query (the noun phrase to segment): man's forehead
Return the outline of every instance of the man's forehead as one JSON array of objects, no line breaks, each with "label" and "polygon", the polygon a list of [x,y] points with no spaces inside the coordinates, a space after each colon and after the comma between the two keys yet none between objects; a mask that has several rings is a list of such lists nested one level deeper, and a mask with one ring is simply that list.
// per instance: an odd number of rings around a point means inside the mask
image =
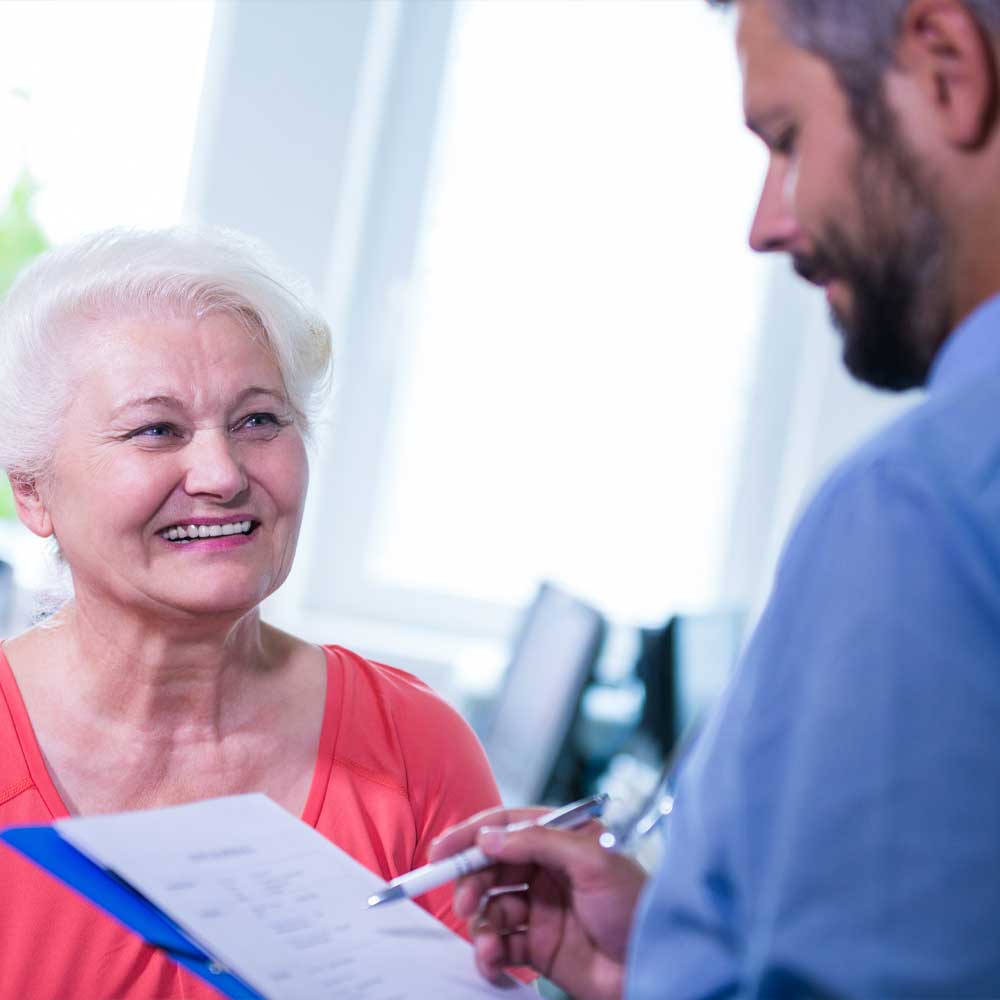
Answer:
[{"label": "man's forehead", "polygon": [[775,60],[788,57],[797,51],[781,29],[772,0],[741,0],[736,6],[737,25],[736,30],[736,48],[741,70],[746,83],[748,75],[755,77],[774,67]]},{"label": "man's forehead", "polygon": [[826,76],[821,60],[793,43],[784,32],[773,0],[741,0],[737,5],[736,49],[742,77],[744,111],[749,125],[756,131],[767,125],[767,119],[784,116],[802,94],[802,89],[818,82],[818,75]]}]

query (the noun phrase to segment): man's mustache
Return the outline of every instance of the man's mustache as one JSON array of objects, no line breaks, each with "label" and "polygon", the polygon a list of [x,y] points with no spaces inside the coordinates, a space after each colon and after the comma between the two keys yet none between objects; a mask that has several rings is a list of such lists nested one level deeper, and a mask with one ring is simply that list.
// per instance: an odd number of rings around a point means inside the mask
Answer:
[{"label": "man's mustache", "polygon": [[795,254],[792,258],[793,268],[800,277],[809,282],[816,285],[825,285],[832,279],[835,273],[829,262],[824,255],[818,254],[809,255]]}]

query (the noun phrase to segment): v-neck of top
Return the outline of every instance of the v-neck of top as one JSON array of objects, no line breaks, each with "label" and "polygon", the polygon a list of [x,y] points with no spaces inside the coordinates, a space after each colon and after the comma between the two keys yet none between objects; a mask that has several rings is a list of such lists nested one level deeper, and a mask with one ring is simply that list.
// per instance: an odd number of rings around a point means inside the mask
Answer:
[{"label": "v-neck of top", "polygon": [[[71,815],[56,787],[45,761],[13,671],[0,642],[0,692],[11,715],[16,736],[31,780],[53,819],[65,818]],[[322,646],[326,664],[326,689],[324,711],[312,781],[305,805],[300,818],[310,826],[316,827],[325,797],[336,749],[337,736],[340,730],[338,714],[344,701],[343,694],[344,681],[343,666],[331,647]]]}]

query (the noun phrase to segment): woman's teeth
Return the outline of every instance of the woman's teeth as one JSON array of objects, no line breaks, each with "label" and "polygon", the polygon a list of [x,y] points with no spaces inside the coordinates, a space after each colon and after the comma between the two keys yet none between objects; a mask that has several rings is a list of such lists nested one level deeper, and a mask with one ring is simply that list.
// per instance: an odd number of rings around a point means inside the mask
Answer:
[{"label": "woman's teeth", "polygon": [[245,520],[225,524],[205,525],[181,525],[162,530],[159,534],[167,540],[180,542],[188,542],[195,539],[199,539],[249,533],[253,522],[249,520]]}]

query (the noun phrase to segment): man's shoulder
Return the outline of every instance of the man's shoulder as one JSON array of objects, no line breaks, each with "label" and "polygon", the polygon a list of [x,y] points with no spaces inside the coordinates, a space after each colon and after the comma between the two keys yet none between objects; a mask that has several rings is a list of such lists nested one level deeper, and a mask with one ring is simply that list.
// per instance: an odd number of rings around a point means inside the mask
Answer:
[{"label": "man's shoulder", "polygon": [[947,515],[976,518],[980,512],[1000,511],[1000,423],[995,418],[996,401],[1000,392],[1000,377],[986,377],[949,392],[930,396],[868,440],[837,466],[819,489],[806,514],[828,516],[832,508],[863,507],[874,502],[879,518],[891,518],[901,502],[908,503],[920,495],[928,502],[921,510],[932,519]]},{"label": "man's shoulder", "polygon": [[774,611],[806,609],[811,622],[820,614],[827,630],[858,632],[860,619],[885,621],[922,601],[931,619],[947,606],[960,618],[960,608],[1000,608],[1000,427],[992,415],[1000,380],[989,378],[969,384],[960,392],[932,395],[849,456],[826,480],[801,515],[786,544],[777,570],[770,605]]},{"label": "man's shoulder", "polygon": [[902,689],[937,684],[932,678],[965,675],[971,687],[995,672],[996,631],[1000,616],[1000,433],[995,420],[984,420],[1000,381],[970,384],[962,394],[933,396],[906,414],[849,457],[830,476],[801,516],[784,549],[768,603],[741,667],[742,690],[752,702],[763,689],[775,710],[797,718],[804,703],[842,705],[850,716],[860,691],[874,684]]}]

